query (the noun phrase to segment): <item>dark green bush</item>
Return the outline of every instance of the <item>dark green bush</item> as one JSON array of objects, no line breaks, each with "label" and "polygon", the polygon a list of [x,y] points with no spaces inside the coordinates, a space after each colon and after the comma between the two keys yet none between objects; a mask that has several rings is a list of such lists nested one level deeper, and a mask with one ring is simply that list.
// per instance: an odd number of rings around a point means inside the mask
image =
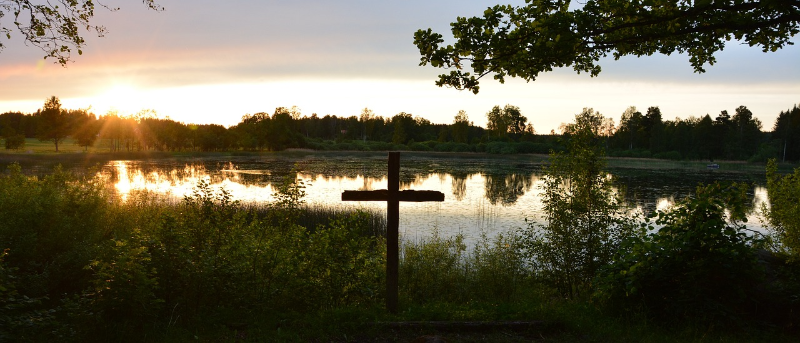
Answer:
[{"label": "dark green bush", "polygon": [[408,149],[412,151],[431,151],[432,149],[427,145],[423,143],[409,143],[408,145]]},{"label": "dark green bush", "polygon": [[433,150],[440,152],[470,152],[474,151],[474,147],[471,146],[465,143],[446,142],[444,143],[440,143],[435,146]]},{"label": "dark green bush", "polygon": [[677,151],[670,151],[668,152],[658,153],[652,156],[655,158],[659,159],[676,160],[680,160],[682,159],[682,155]]},{"label": "dark green bush", "polygon": [[372,151],[388,151],[395,150],[395,146],[391,143],[385,142],[379,142],[375,141],[377,142],[369,142],[369,150]]},{"label": "dark green bush", "polygon": [[773,141],[772,143],[762,143],[759,147],[758,151],[752,156],[746,160],[750,163],[762,163],[766,162],[770,159],[774,159],[780,157],[780,150]]},{"label": "dark green bush", "polygon": [[509,142],[500,142],[497,141],[486,144],[485,151],[486,153],[495,154],[513,154],[517,153],[517,143]]},{"label": "dark green bush", "polygon": [[15,134],[17,135],[12,135],[5,137],[4,146],[5,144],[5,149],[12,150],[17,150],[25,148],[25,136],[21,134]]},{"label": "dark green bush", "polygon": [[63,171],[59,166],[52,174],[41,179],[23,175],[18,165],[10,165],[8,174],[0,177],[0,249],[8,249],[6,262],[17,271],[26,296],[39,297],[55,294],[73,294],[87,287],[90,272],[83,268],[96,256],[99,243],[109,238],[108,214],[111,209],[102,185],[97,180],[90,178],[80,178]]},{"label": "dark green bush", "polygon": [[[698,188],[695,197],[686,199],[667,212],[660,212],[651,233],[628,241],[613,264],[599,273],[599,286],[596,296],[611,305],[627,309],[640,308],[649,314],[663,320],[683,320],[705,323],[722,323],[729,324],[744,320],[753,315],[759,299],[758,288],[762,283],[764,275],[755,253],[760,240],[745,233],[745,227],[739,223],[744,217],[745,186],[735,184],[727,187],[714,184]],[[726,218],[726,209],[730,214],[731,222]]]}]

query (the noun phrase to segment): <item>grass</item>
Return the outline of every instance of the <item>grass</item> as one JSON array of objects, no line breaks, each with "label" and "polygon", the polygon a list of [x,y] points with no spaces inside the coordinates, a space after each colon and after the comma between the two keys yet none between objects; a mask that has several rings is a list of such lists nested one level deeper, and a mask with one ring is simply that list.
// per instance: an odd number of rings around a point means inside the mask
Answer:
[{"label": "grass", "polygon": [[[253,318],[244,326],[232,327],[229,322],[209,321],[193,329],[181,328],[157,337],[162,341],[233,342],[245,341],[296,342],[411,342],[421,337],[437,336],[452,342],[650,342],[797,342],[795,334],[772,329],[745,327],[731,330],[687,325],[664,325],[640,316],[621,317],[605,313],[587,301],[549,300],[533,296],[508,303],[482,302],[477,301],[465,304],[449,303],[414,304],[404,308],[396,315],[387,314],[381,307],[363,308],[340,308],[308,315],[286,314],[280,317],[265,317]],[[501,325],[513,321],[524,321],[532,323],[528,328]],[[476,322],[491,322],[492,326],[465,325]],[[401,325],[410,323],[418,325]]]},{"label": "grass", "polygon": [[[3,153],[8,154],[55,154],[55,144],[51,141],[43,141],[33,138],[27,138],[25,141],[25,145],[22,149],[14,150],[3,150]],[[68,154],[71,153],[85,153],[85,148],[78,146],[73,139],[67,138],[59,143],[59,149],[58,153]],[[88,152],[99,152],[102,150],[99,145],[95,147],[90,147]]]}]

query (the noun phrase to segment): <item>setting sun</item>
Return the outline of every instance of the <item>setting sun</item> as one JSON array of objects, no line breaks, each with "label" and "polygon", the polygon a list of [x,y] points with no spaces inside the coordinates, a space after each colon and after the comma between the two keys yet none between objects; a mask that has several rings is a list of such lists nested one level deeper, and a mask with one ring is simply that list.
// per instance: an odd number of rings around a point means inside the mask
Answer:
[{"label": "setting sun", "polygon": [[134,86],[129,84],[121,84],[111,86],[94,97],[89,99],[92,102],[89,104],[96,113],[101,115],[110,112],[117,112],[121,115],[128,115],[136,113],[142,109],[143,101],[142,91]]}]

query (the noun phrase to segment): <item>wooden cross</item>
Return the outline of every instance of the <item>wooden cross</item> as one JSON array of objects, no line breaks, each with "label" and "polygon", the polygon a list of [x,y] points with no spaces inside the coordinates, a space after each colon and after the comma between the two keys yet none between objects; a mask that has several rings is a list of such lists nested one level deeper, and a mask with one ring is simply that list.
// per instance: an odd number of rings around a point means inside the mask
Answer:
[{"label": "wooden cross", "polygon": [[429,191],[399,190],[399,152],[390,152],[388,158],[388,190],[360,191],[343,191],[342,196],[342,201],[387,201],[387,261],[386,270],[387,280],[386,307],[392,313],[397,313],[399,254],[398,249],[399,205],[399,201],[416,202],[436,201],[440,202],[444,201],[444,193],[436,191]]}]

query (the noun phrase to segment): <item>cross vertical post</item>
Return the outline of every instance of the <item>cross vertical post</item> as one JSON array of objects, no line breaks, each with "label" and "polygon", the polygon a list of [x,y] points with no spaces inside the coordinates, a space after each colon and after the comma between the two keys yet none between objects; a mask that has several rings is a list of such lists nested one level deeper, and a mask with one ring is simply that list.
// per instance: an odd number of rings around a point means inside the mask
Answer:
[{"label": "cross vertical post", "polygon": [[388,159],[388,175],[387,224],[387,257],[386,302],[387,308],[392,314],[397,312],[399,285],[399,189],[399,152],[390,152]]},{"label": "cross vertical post", "polygon": [[386,305],[389,312],[396,313],[398,305],[399,275],[399,201],[421,202],[432,201],[444,202],[444,194],[437,191],[420,191],[408,190],[400,191],[399,172],[399,152],[390,152],[388,158],[388,184],[386,190],[363,191],[343,191],[342,196],[342,201],[387,201],[387,223],[386,242],[387,246],[386,277]]}]

